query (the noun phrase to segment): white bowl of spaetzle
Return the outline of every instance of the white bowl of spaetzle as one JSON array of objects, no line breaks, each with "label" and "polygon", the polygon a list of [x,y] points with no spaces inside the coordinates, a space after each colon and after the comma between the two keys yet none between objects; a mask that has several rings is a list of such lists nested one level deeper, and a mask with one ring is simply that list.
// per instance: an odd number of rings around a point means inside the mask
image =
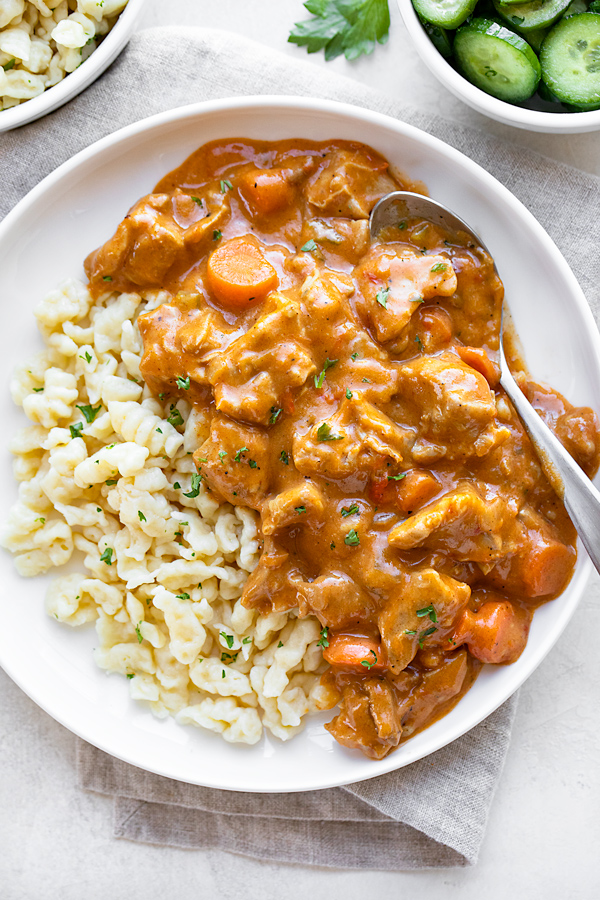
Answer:
[{"label": "white bowl of spaetzle", "polygon": [[35,120],[58,108],[85,89],[112,63],[128,42],[145,0],[0,0],[0,132],[15,128]]},{"label": "white bowl of spaetzle", "polygon": [[[408,125],[365,110],[321,100],[264,97],[214,101],[169,111],[118,131],[76,155],[48,176],[0,224],[0,296],[11,313],[0,333],[0,412],[6,437],[0,476],[6,528],[2,542],[16,557],[2,553],[0,664],[34,701],[72,731],[107,752],[140,767],[182,781],[237,791],[306,791],[366,779],[413,762],[448,744],[490,714],[530,675],[562,633],[584,590],[591,564],[582,553],[564,594],[537,610],[526,650],[512,666],[487,667],[454,709],[382,760],[374,761],[340,747],[323,727],[331,713],[317,712],[320,668],[319,627],[313,617],[300,618],[294,611],[257,616],[240,603],[243,586],[260,552],[260,535],[253,511],[218,502],[201,484],[191,459],[200,425],[185,398],[173,403],[149,392],[140,379],[141,340],[135,317],[161,303],[160,294],[105,291],[94,297],[86,286],[82,260],[113,231],[125,211],[203,142],[226,138],[352,140],[368,132],[370,144],[479,226],[494,249],[508,291],[529,298],[513,311],[533,371],[588,405],[600,406],[600,357],[590,311],[567,263],[538,223],[493,177],[450,147]],[[11,452],[20,484],[18,501],[11,468]]]}]

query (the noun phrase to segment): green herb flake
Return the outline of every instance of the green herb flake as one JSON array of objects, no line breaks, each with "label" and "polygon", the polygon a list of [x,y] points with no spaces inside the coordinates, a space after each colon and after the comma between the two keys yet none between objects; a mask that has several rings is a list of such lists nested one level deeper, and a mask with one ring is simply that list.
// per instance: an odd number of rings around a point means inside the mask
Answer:
[{"label": "green herb flake", "polygon": [[44,390],[43,386],[38,388],[33,388],[32,390],[37,393],[39,392],[43,392]]},{"label": "green herb flake", "polygon": [[317,646],[324,648],[329,647],[328,634],[328,626],[324,626],[320,632],[320,638],[318,642],[317,641]]},{"label": "green herb flake", "polygon": [[390,288],[385,288],[379,290],[376,295],[376,300],[383,308],[387,309],[387,300],[390,292]]},{"label": "green herb flake", "polygon": [[388,475],[387,478],[388,481],[399,481],[404,478],[406,477],[406,473],[399,473],[401,474],[393,475]]},{"label": "green herb flake", "polygon": [[222,670],[222,679],[225,679],[226,675],[226,674],[225,670]]},{"label": "green herb flake", "polygon": [[222,232],[220,230],[216,229],[214,229],[212,237],[213,241],[221,240],[222,236]]},{"label": "green herb flake", "polygon": [[282,409],[274,406],[271,409],[271,414],[269,420],[269,424],[275,424],[282,412]]},{"label": "green herb flake", "polygon": [[326,441],[332,441],[341,440],[345,437],[341,435],[332,434],[330,425],[326,422],[324,422],[317,428],[317,440],[325,442]]},{"label": "green herb flake", "polygon": [[432,603],[426,607],[420,609],[416,611],[416,616],[421,618],[428,615],[431,620],[434,623],[438,621],[436,612]]},{"label": "green herb flake", "polygon": [[191,599],[189,594],[187,592],[183,592],[180,594],[175,595],[179,599],[183,600],[187,600]]},{"label": "green herb flake", "polygon": [[141,510],[138,510],[138,517],[141,523],[142,522],[147,522],[147,520],[145,516]]},{"label": "green herb flake", "polygon": [[368,658],[361,661],[361,665],[365,667],[370,670],[377,662],[377,656],[375,652],[370,648],[369,653],[373,658],[372,660]]},{"label": "green herb flake", "polygon": [[359,353],[357,352],[353,352],[355,353],[352,353],[350,358],[354,361],[359,357]]},{"label": "green herb flake", "polygon": [[405,632],[403,632],[407,635],[416,635],[416,630],[405,630]]},{"label": "green herb flake", "polygon": [[74,425],[69,425],[70,434],[73,439],[79,436],[83,428],[83,421]]},{"label": "green herb flake", "polygon": [[156,430],[157,433],[162,434],[163,434],[163,433],[162,429],[161,429],[157,427]]},{"label": "green herb flake", "polygon": [[312,239],[308,240],[301,248],[301,252],[314,252],[317,248],[316,242]]},{"label": "green herb flake", "polygon": [[176,380],[177,387],[182,390],[189,390],[190,384],[190,376],[183,377],[179,376]]},{"label": "green herb flake", "polygon": [[228,653],[224,651],[221,654],[220,661],[229,664],[236,661],[239,651],[232,653]]},{"label": "green herb flake", "polygon": [[397,226],[399,230],[404,230],[407,228],[407,224],[406,221],[402,221],[398,223]]},{"label": "green herb flake", "polygon": [[220,190],[223,194],[227,192],[227,190],[231,190],[233,189],[233,185],[229,179],[222,179],[224,180],[220,180]]},{"label": "green herb flake", "polygon": [[35,522],[39,522],[43,525],[44,525],[46,521],[45,517],[39,517],[35,519]]},{"label": "green herb flake", "polygon": [[307,513],[306,512],[306,507],[303,505],[295,507],[295,511],[299,514]]},{"label": "green herb flake", "polygon": [[251,459],[248,462],[249,467],[253,469],[258,469],[260,468],[255,460]]},{"label": "green herb flake", "polygon": [[346,390],[346,398],[348,399],[352,399],[353,395],[352,391],[348,388]]},{"label": "green herb flake", "polygon": [[349,546],[354,546],[359,545],[360,541],[359,536],[355,529],[351,529],[347,534],[344,539],[344,543]]},{"label": "green herb flake", "polygon": [[419,350],[422,351],[423,347],[422,341],[420,337],[418,336],[419,335],[415,336],[415,341],[418,345],[419,346]]},{"label": "green herb flake", "polygon": [[437,273],[441,272],[446,271],[447,267],[446,263],[439,262],[432,266],[430,271],[433,273]]},{"label": "green herb flake", "polygon": [[288,453],[284,450],[282,450],[280,454],[280,461],[287,465],[289,464],[289,457]]},{"label": "green herb flake", "polygon": [[92,362],[92,357],[91,355],[87,350],[84,355],[79,355],[79,358],[86,361],[88,364]]},{"label": "green herb flake", "polygon": [[107,547],[100,557],[100,560],[110,566],[112,565],[113,549]]},{"label": "green herb flake", "polygon": [[284,646],[282,641],[280,640],[277,646],[278,649],[283,647]]},{"label": "green herb flake", "polygon": [[357,504],[353,503],[349,508],[342,507],[341,514],[343,517],[348,517],[348,516],[356,514],[360,512],[359,508]]},{"label": "green herb flake", "polygon": [[104,275],[102,280],[106,282],[112,282],[112,276],[108,275]]},{"label": "green herb flake", "polygon": [[191,499],[198,497],[200,490],[202,475],[195,473],[191,475],[191,487],[189,492],[183,492],[183,495]]},{"label": "green herb flake", "polygon": [[336,546],[334,542],[332,541],[330,544],[330,549],[333,550],[334,550]]},{"label": "green herb flake", "polygon": [[160,392],[158,396],[161,401],[164,401],[166,395],[164,392]]},{"label": "green herb flake", "polygon": [[237,462],[241,462],[241,456],[245,453],[249,451],[249,450],[250,449],[245,446],[237,450],[234,456],[234,461]]},{"label": "green herb flake", "polygon": [[16,59],[14,58],[10,60],[8,60],[10,61],[3,65],[3,69],[4,71],[8,71],[12,69],[15,65],[16,63]]},{"label": "green herb flake", "polygon": [[90,405],[77,405],[77,408],[80,409],[85,418],[87,423],[89,424],[93,423],[98,414],[102,408],[102,404],[100,404],[95,408]]},{"label": "green herb flake", "polygon": [[425,639],[432,634],[437,631],[437,626],[432,626],[424,631],[419,635],[418,644],[421,649],[423,648],[423,644]]},{"label": "green herb flake", "polygon": [[174,482],[173,484],[173,488],[176,490],[180,490],[181,488],[181,486],[179,482]]},{"label": "green herb flake", "polygon": [[233,635],[230,635],[224,632],[220,632],[220,636],[224,639],[226,643],[228,648],[230,649],[233,647],[234,639]]},{"label": "green herb flake", "polygon": [[167,418],[167,422],[176,428],[184,424],[184,421],[178,409],[173,408]]},{"label": "green herb flake", "polygon": [[198,205],[201,206],[203,206],[203,200],[200,198],[196,196],[191,196],[192,201]]},{"label": "green herb flake", "polygon": [[242,644],[245,645],[251,643],[251,638],[248,636],[247,636],[242,639]]},{"label": "green herb flake", "polygon": [[111,486],[115,485],[119,482],[118,481],[117,479],[110,479],[105,482],[106,485]]},{"label": "green herb flake", "polygon": [[318,376],[314,375],[314,384],[317,389],[321,389],[325,378],[326,373],[329,368],[333,367],[338,363],[338,359],[331,360],[326,358],[323,368]]},{"label": "green herb flake", "polygon": [[135,677],[134,673],[127,673],[126,677],[127,677],[128,681],[129,680],[133,679]]}]

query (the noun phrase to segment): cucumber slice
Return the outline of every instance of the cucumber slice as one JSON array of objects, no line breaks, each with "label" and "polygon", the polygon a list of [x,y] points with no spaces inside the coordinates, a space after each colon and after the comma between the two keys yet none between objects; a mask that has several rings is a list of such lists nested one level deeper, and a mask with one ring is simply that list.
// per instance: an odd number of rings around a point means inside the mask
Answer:
[{"label": "cucumber slice", "polygon": [[477,0],[413,0],[413,6],[421,19],[442,28],[457,29],[474,10]]},{"label": "cucumber slice", "polygon": [[548,88],[563,102],[590,110],[600,108],[600,15],[588,12],[562,19],[550,32],[543,43],[540,58],[543,79]]},{"label": "cucumber slice", "polygon": [[533,50],[523,38],[494,21],[485,19],[474,19],[457,31],[454,44],[454,53],[460,67],[467,79],[484,91],[502,100],[513,103],[519,103],[531,97],[535,91],[539,82],[541,72],[539,62]]},{"label": "cucumber slice", "polygon": [[452,55],[452,44],[449,34],[445,29],[430,23],[424,20],[421,20],[424,29],[428,35],[431,41],[438,51],[445,59],[449,59]]},{"label": "cucumber slice", "polygon": [[572,0],[572,1],[565,12],[564,16],[569,16],[579,14],[588,11],[588,5],[586,0]]},{"label": "cucumber slice", "polygon": [[516,28],[523,33],[547,27],[554,23],[567,9],[570,4],[571,0],[534,0],[524,3],[506,5],[505,0],[494,0],[494,6],[502,19],[512,28]]},{"label": "cucumber slice", "polygon": [[550,29],[544,28],[546,29],[538,29],[524,33],[523,35],[527,41],[538,55],[539,55],[543,41],[548,33]]}]

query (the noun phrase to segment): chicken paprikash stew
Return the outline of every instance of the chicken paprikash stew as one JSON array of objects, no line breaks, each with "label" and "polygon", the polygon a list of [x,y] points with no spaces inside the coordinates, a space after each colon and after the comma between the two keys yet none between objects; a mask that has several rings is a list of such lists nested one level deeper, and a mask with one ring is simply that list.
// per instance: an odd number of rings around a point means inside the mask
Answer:
[{"label": "chicken paprikash stew", "polygon": [[[89,256],[85,266],[93,290],[164,289],[167,301],[138,319],[144,343],[142,375],[160,398],[185,395],[203,415],[208,435],[196,449],[197,482],[232,504],[259,512],[263,543],[260,562],[246,583],[242,603],[262,614],[291,609],[319,618],[326,670],[321,677],[329,707],[340,706],[328,729],[341,744],[381,759],[403,741],[447,712],[470,686],[483,663],[510,664],[524,651],[534,607],[560,594],[571,578],[576,558],[574,530],[561,501],[542,472],[532,445],[498,382],[497,352],[503,288],[490,257],[464,235],[446,232],[424,220],[400,220],[372,242],[367,221],[374,203],[389,190],[412,188],[377,152],[360,143],[291,141],[268,143],[240,139],[211,143],[201,148],[132,208],[110,240]],[[548,386],[534,384],[520,372],[523,391],[587,474],[596,471],[600,446],[598,423],[590,408],[575,408]]]}]

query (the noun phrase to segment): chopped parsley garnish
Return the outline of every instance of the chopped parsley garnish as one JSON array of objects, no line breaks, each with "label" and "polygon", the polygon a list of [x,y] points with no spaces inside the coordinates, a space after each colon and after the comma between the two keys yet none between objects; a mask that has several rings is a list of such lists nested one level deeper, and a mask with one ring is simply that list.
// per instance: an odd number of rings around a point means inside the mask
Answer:
[{"label": "chopped parsley garnish", "polygon": [[344,518],[345,517],[359,513],[359,508],[357,504],[353,503],[349,508],[342,507],[341,514]]},{"label": "chopped parsley garnish", "polygon": [[326,358],[323,368],[318,376],[314,375],[314,381],[315,387],[319,389],[322,388],[326,373],[328,369],[336,365],[339,359],[330,360]]},{"label": "chopped parsley garnish", "polygon": [[45,517],[39,517],[34,520],[37,522],[41,522],[42,525],[44,525],[46,521]]},{"label": "chopped parsley garnish", "polygon": [[376,295],[376,300],[383,308],[387,309],[387,299],[390,292],[390,288],[385,288],[379,290]]},{"label": "chopped parsley garnish", "polygon": [[304,252],[314,252],[317,248],[316,242],[312,238],[302,246],[301,251]]},{"label": "chopped parsley garnish", "polygon": [[423,608],[416,611],[416,616],[420,618],[428,615],[432,622],[437,622],[437,615],[433,603],[428,606]]},{"label": "chopped parsley garnish", "polygon": [[198,205],[202,207],[203,203],[202,199],[196,196],[191,196],[192,201]]},{"label": "chopped parsley garnish", "polygon": [[320,632],[320,638],[316,646],[320,646],[324,648],[329,647],[328,634],[328,626],[324,626]]},{"label": "chopped parsley garnish", "polygon": [[341,440],[345,437],[342,435],[337,435],[332,433],[330,425],[326,422],[324,422],[317,428],[317,441],[332,441]]},{"label": "chopped parsley garnish", "polygon": [[447,264],[440,262],[432,266],[430,271],[433,273],[437,273],[445,271],[447,268]]},{"label": "chopped parsley garnish", "polygon": [[180,490],[181,488],[181,486],[179,482],[174,482],[173,484],[173,488],[176,490]]},{"label": "chopped parsley garnish", "polygon": [[233,635],[226,634],[225,632],[220,632],[220,636],[224,639],[226,643],[228,648],[230,649],[233,647],[234,639]]},{"label": "chopped parsley garnish", "polygon": [[306,507],[303,505],[295,507],[295,511],[299,514],[307,513],[306,512]]},{"label": "chopped parsley garnish", "polygon": [[222,236],[222,232],[220,230],[216,229],[212,231],[214,232],[212,237],[213,241],[219,240]]},{"label": "chopped parsley garnish", "polygon": [[247,636],[242,639],[242,643],[243,645],[248,644],[251,642],[251,638],[248,636]]},{"label": "chopped parsley garnish", "polygon": [[227,190],[232,190],[233,186],[230,180],[228,179],[222,179],[224,180],[220,180],[220,189],[221,193],[225,194]]},{"label": "chopped parsley garnish", "polygon": [[359,357],[359,353],[357,352],[353,352],[355,353],[352,353],[350,358],[354,361]]},{"label": "chopped parsley garnish", "polygon": [[146,522],[147,520],[145,516],[141,510],[138,510],[138,517],[141,523],[142,522]]},{"label": "chopped parsley garnish", "polygon": [[135,677],[135,674],[133,673],[127,673],[126,677],[130,680]]},{"label": "chopped parsley garnish", "polygon": [[361,661],[361,665],[369,669],[373,667],[377,662],[377,655],[371,648],[368,653],[373,656],[373,660],[367,659]]},{"label": "chopped parsley garnish", "polygon": [[421,338],[417,335],[416,337],[415,335],[415,341],[418,345],[419,346],[419,350],[422,350],[423,345],[422,344]]},{"label": "chopped parsley garnish", "polygon": [[83,428],[83,422],[79,422],[74,425],[69,425],[70,434],[73,439],[79,436]]},{"label": "chopped parsley garnish", "polygon": [[269,424],[275,424],[282,412],[282,409],[274,406],[271,409],[271,413],[269,421]]},{"label": "chopped parsley garnish", "polygon": [[432,626],[424,631],[419,635],[418,643],[420,648],[422,649],[423,645],[425,639],[432,634],[437,631],[437,626]]},{"label": "chopped parsley garnish", "polygon": [[163,433],[162,429],[161,429],[157,427],[156,430],[157,433],[162,434],[163,434]]},{"label": "chopped parsley garnish", "polygon": [[227,452],[225,451],[219,451],[218,454],[221,464],[225,465],[223,461],[225,456],[227,456]]},{"label": "chopped parsley garnish", "polygon": [[278,648],[278,649],[283,647],[284,646],[282,641],[280,640],[277,646]]},{"label": "chopped parsley garnish", "polygon": [[116,485],[118,481],[117,479],[110,479],[112,480],[107,480],[105,483],[106,485],[111,486]]},{"label": "chopped parsley garnish", "polygon": [[401,473],[397,475],[389,475],[387,476],[387,480],[396,481],[398,481],[406,477],[406,473]]},{"label": "chopped parsley garnish", "polygon": [[9,60],[10,61],[3,65],[3,69],[4,71],[8,71],[12,69],[15,66],[16,60],[14,57],[13,59]]},{"label": "chopped parsley garnish", "polygon": [[184,421],[178,409],[173,408],[167,418],[167,422],[173,426],[173,427],[177,427],[183,425]]},{"label": "chopped parsley garnish", "polygon": [[87,350],[84,355],[79,355],[80,360],[81,359],[85,359],[85,361],[89,364],[92,360],[92,356]]},{"label": "chopped parsley garnish", "polygon": [[179,599],[183,600],[187,600],[191,599],[189,594],[187,592],[183,592],[180,594],[175,595]]},{"label": "chopped parsley garnish", "polygon": [[106,276],[103,276],[103,281],[108,282],[112,282],[112,276],[108,275],[104,275]]},{"label": "chopped parsley garnish", "polygon": [[221,674],[222,679],[225,679],[226,675],[226,674],[225,670],[222,670],[222,676]]},{"label": "chopped parsley garnish", "polygon": [[348,387],[346,390],[346,397],[347,399],[351,399],[353,395],[351,390]]},{"label": "chopped parsley garnish", "polygon": [[80,409],[85,418],[87,423],[89,424],[93,423],[98,414],[102,408],[102,404],[100,404],[95,408],[90,405],[77,405],[77,408]]},{"label": "chopped parsley garnish", "polygon": [[248,462],[249,467],[253,469],[257,469],[259,468],[257,463],[255,460],[251,459]]},{"label": "chopped parsley garnish", "polygon": [[180,376],[176,378],[176,383],[178,388],[184,390],[189,390],[190,384],[190,376],[182,377]]},{"label": "chopped parsley garnish", "polygon": [[332,541],[330,544],[330,548],[331,550],[335,549],[336,544]]},{"label": "chopped parsley garnish", "polygon": [[388,38],[390,23],[388,0],[305,0],[304,7],[312,14],[312,18],[296,23],[288,38],[289,42],[306,47],[308,54],[324,50],[325,60],[332,60],[343,54],[349,60],[353,60],[363,54],[371,54],[377,42],[384,44]]},{"label": "chopped parsley garnish", "polygon": [[221,652],[220,661],[228,664],[234,662],[237,658],[239,651],[233,653]]},{"label": "chopped parsley garnish", "polygon": [[106,548],[100,557],[100,560],[110,566],[112,565],[112,557],[114,552],[112,548]]},{"label": "chopped parsley garnish", "polygon": [[280,454],[280,461],[281,461],[286,465],[290,464],[289,463],[289,456],[287,452],[288,451],[282,450]]},{"label": "chopped parsley garnish", "polygon": [[241,456],[245,453],[249,451],[249,448],[248,448],[244,446],[236,451],[234,458],[234,462],[239,462],[243,460],[241,460]]},{"label": "chopped parsley garnish", "polygon": [[143,642],[143,637],[141,633],[140,626],[142,623],[141,619],[135,627],[135,630],[139,645]]},{"label": "chopped parsley garnish", "polygon": [[359,536],[355,529],[351,529],[347,534],[344,539],[344,543],[349,546],[357,546],[360,542]]},{"label": "chopped parsley garnish", "polygon": [[404,230],[407,228],[407,224],[406,221],[402,221],[398,223],[397,226],[399,230]]},{"label": "chopped parsley garnish", "polygon": [[44,388],[43,387],[39,387],[37,388],[32,388],[33,392],[43,392],[44,390]]},{"label": "chopped parsley garnish", "polygon": [[200,487],[202,479],[202,475],[195,473],[191,475],[191,487],[189,492],[183,492],[183,495],[191,499],[198,497],[200,491]]},{"label": "chopped parsley garnish", "polygon": [[407,635],[416,635],[416,630],[405,630],[405,632],[403,632]]}]

